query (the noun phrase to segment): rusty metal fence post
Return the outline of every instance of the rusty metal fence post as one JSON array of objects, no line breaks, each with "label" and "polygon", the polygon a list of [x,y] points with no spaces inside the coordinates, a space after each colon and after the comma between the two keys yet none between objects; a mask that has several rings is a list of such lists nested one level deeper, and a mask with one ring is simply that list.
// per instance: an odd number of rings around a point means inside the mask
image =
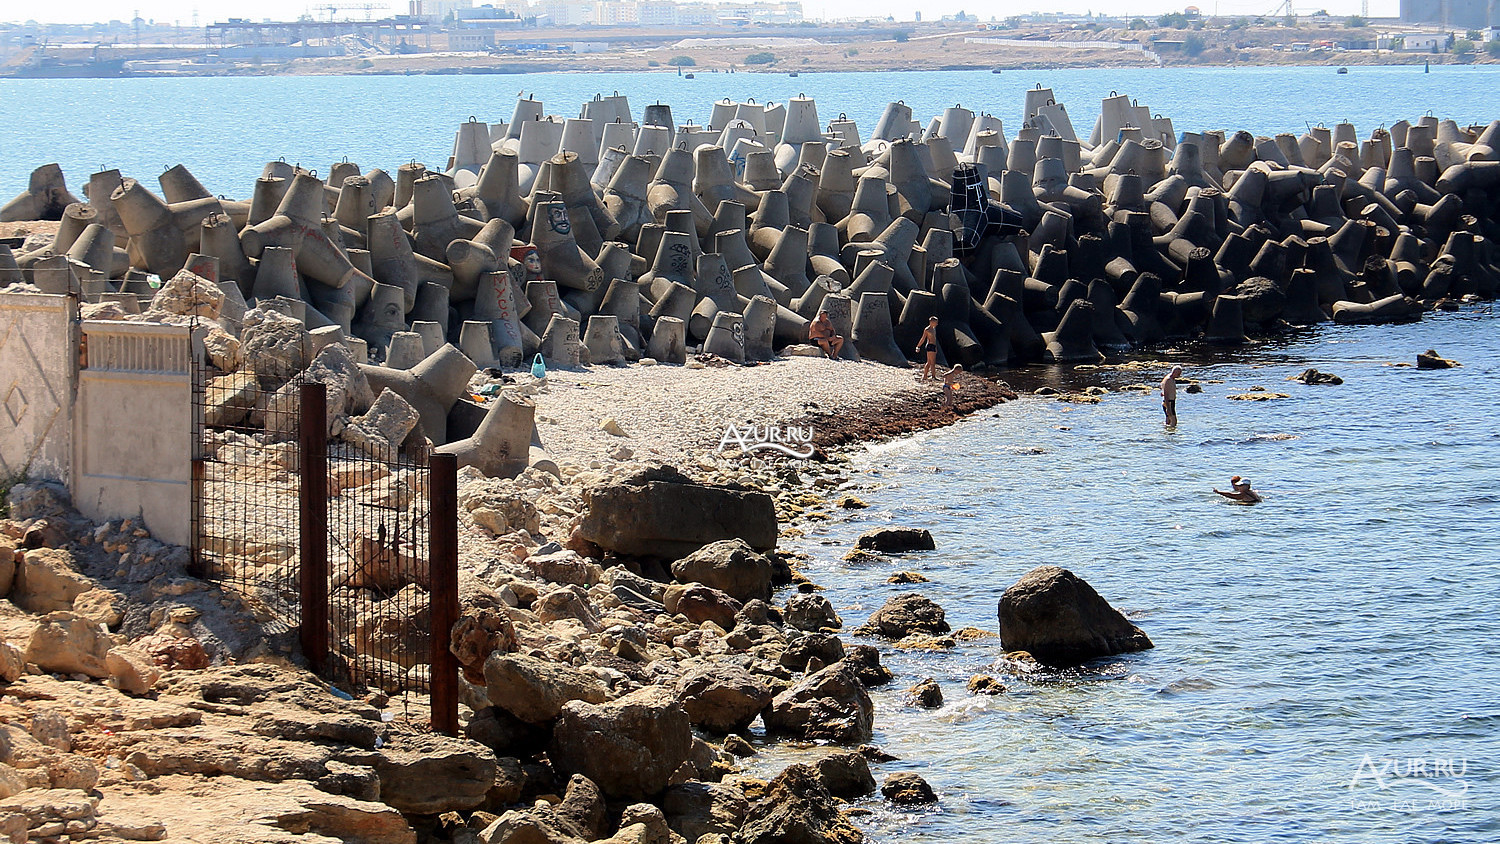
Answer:
[{"label": "rusty metal fence post", "polygon": [[302,650],[314,672],[322,675],[325,670],[329,647],[328,593],[329,589],[328,528],[328,479],[326,389],[324,384],[310,383],[300,386],[299,452],[300,616],[299,638]]},{"label": "rusty metal fence post", "polygon": [[435,732],[458,735],[458,661],[450,649],[451,631],[459,616],[458,580],[457,463],[455,455],[435,453],[430,456],[429,501],[430,524],[429,537],[429,590],[431,629],[431,657],[429,671],[431,726]]}]

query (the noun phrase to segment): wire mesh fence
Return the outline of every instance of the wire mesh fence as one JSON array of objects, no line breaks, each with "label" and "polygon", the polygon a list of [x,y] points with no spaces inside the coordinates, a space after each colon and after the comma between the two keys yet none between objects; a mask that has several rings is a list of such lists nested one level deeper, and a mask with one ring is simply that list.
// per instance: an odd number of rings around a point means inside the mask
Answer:
[{"label": "wire mesh fence", "polygon": [[[420,436],[398,446],[332,440],[324,386],[292,383],[260,396],[254,374],[219,375],[199,364],[194,381],[195,434],[193,515],[194,559],[201,575],[214,579],[239,596],[270,633],[295,631],[312,669],[347,693],[382,692],[394,698],[396,710],[409,717],[429,711],[420,701],[431,690],[433,723],[451,731],[456,711],[456,667],[447,651],[447,633],[457,616],[455,463],[446,457],[439,498],[434,499],[430,448]],[[440,666],[438,689],[430,689],[435,655]],[[434,556],[433,531],[443,536]]]},{"label": "wire mesh fence", "polygon": [[200,362],[194,365],[194,432],[192,516],[193,556],[199,575],[217,580],[237,594],[270,634],[295,629],[301,621],[299,589],[299,499],[301,483],[297,434],[300,424],[300,402],[296,391],[260,402],[254,374],[217,375]]}]

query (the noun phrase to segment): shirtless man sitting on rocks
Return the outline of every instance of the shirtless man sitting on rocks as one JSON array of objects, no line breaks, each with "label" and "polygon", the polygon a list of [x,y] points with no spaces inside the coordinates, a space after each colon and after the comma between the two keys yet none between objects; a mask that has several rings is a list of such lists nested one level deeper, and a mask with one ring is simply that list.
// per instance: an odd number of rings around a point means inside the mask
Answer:
[{"label": "shirtless man sitting on rocks", "polygon": [[809,325],[809,338],[824,351],[830,359],[838,359],[845,338],[836,333],[826,311],[820,311],[816,317]]}]

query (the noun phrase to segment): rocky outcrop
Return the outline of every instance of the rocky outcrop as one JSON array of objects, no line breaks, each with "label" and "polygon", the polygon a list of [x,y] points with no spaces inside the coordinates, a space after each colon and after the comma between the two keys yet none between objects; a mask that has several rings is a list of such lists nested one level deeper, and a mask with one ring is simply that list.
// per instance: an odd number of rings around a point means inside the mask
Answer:
[{"label": "rocky outcrop", "polygon": [[857,669],[846,661],[841,661],[805,677],[775,697],[763,716],[769,733],[790,735],[810,740],[823,740],[846,744],[856,744],[869,738],[872,730],[874,709],[873,702],[860,682]]},{"label": "rocky outcrop", "polygon": [[405,738],[397,745],[384,749],[373,761],[373,767],[379,777],[381,801],[405,813],[420,814],[436,814],[447,811],[473,809],[483,803],[494,780],[497,768],[496,758],[489,749],[472,741],[435,735],[416,735]]},{"label": "rocky outcrop", "polygon": [[586,507],[579,531],[581,538],[607,551],[634,556],[680,560],[712,542],[738,538],[756,551],[769,551],[776,545],[777,527],[774,500],[765,493],[701,485],[670,479],[630,483],[611,483],[595,487],[584,494]]},{"label": "rocky outcrop", "polygon": [[24,610],[39,614],[72,609],[76,597],[94,588],[94,582],[80,571],[70,551],[51,548],[41,548],[27,551],[17,569],[11,593],[12,602]]},{"label": "rocky outcrop", "polygon": [[906,527],[887,526],[873,529],[860,535],[857,540],[856,547],[861,550],[883,553],[899,553],[935,549],[935,542],[930,532],[925,529]]},{"label": "rocky outcrop", "polygon": [[688,760],[694,743],[688,716],[669,690],[651,685],[608,703],[596,704],[576,700],[563,705],[548,756],[560,771],[587,775],[610,799],[636,799],[660,793],[668,785],[674,773]]},{"label": "rocky outcrop", "polygon": [[815,767],[819,781],[834,797],[849,800],[874,793],[877,787],[867,759],[856,751],[842,751],[828,754],[817,761]]},{"label": "rocky outcrop", "polygon": [[667,588],[664,593],[665,612],[682,615],[695,624],[712,622],[727,631],[735,626],[735,618],[744,606],[722,591],[698,584],[684,585],[675,585]]},{"label": "rocky outcrop", "polygon": [[686,557],[673,563],[671,569],[674,578],[683,584],[696,582],[721,591],[742,602],[753,600],[767,601],[771,598],[772,565],[769,559],[755,551],[742,539],[736,538],[709,543]]},{"label": "rocky outcrop", "polygon": [[932,709],[940,708],[943,704],[943,696],[940,687],[934,678],[929,677],[924,679],[905,691],[905,697],[907,701],[918,707]]},{"label": "rocky outcrop", "polygon": [[488,699],[523,721],[539,724],[556,719],[569,700],[598,704],[609,699],[609,691],[599,679],[565,665],[518,654],[495,653],[486,660],[483,671]]},{"label": "rocky outcrop", "polygon": [[705,835],[733,836],[740,828],[749,812],[749,803],[738,789],[723,785],[695,781],[669,787],[662,797],[662,810],[669,828],[690,842],[698,842]]},{"label": "rocky outcrop", "polygon": [[715,733],[739,732],[745,730],[753,719],[772,701],[773,694],[769,682],[763,677],[731,664],[718,663],[701,667],[684,674],[679,680],[676,688],[677,698],[694,726]]},{"label": "rocky outcrop", "polygon": [[1027,651],[1041,663],[1059,666],[1077,665],[1095,658],[1149,649],[1154,645],[1142,630],[1131,623],[1088,584],[1070,571],[1056,566],[1043,566],[1032,570],[1005,591],[998,605],[1001,645],[1008,651]]},{"label": "rocky outcrop", "polygon": [[910,806],[936,803],[938,798],[931,787],[922,777],[914,773],[903,772],[890,775],[881,789],[882,795],[893,804],[900,806]]},{"label": "rocky outcrop", "polygon": [[814,769],[804,764],[793,764],[771,781],[764,796],[752,806],[737,839],[745,844],[857,844],[865,840],[863,834],[844,817],[833,797],[821,783]]},{"label": "rocky outcrop", "polygon": [[98,678],[109,677],[111,673],[107,663],[108,652],[115,643],[97,622],[70,612],[53,612],[44,616],[33,631],[24,653],[24,660],[48,671],[66,674],[82,674]]},{"label": "rocky outcrop", "polygon": [[842,628],[843,623],[831,603],[826,597],[814,592],[807,593],[799,592],[789,597],[783,610],[783,617],[787,625],[797,629],[812,632],[818,632],[824,630],[837,630]]},{"label": "rocky outcrop", "polygon": [[946,621],[944,610],[934,602],[919,593],[910,592],[892,596],[857,632],[863,635],[878,635],[893,639],[900,639],[913,634],[939,635],[949,632],[951,628]]}]

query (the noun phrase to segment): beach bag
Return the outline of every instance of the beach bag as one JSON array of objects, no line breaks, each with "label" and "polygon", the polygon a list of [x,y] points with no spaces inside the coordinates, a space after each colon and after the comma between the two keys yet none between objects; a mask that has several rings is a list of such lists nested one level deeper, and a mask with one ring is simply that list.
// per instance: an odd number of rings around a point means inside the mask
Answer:
[{"label": "beach bag", "polygon": [[546,378],[547,374],[542,354],[539,353],[535,355],[531,368],[531,373],[533,377],[540,380]]}]

